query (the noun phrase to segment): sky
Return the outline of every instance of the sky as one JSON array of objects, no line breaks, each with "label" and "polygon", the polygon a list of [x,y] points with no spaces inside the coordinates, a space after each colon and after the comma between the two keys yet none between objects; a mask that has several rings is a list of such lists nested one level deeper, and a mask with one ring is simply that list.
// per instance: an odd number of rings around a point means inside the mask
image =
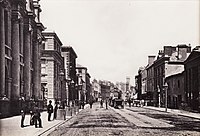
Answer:
[{"label": "sky", "polygon": [[40,2],[42,11],[41,14],[41,21],[48,30],[55,31],[63,44],[63,45],[72,46],[78,56],[77,63],[88,68],[88,72],[91,76],[91,79],[109,80],[113,82],[120,81],[125,82],[128,76],[131,80],[131,84],[134,84],[134,80],[140,66],[147,66],[148,55],[157,55],[159,50],[164,48],[162,47],[166,45],[191,44],[192,48],[199,45],[199,0],[41,0]]}]

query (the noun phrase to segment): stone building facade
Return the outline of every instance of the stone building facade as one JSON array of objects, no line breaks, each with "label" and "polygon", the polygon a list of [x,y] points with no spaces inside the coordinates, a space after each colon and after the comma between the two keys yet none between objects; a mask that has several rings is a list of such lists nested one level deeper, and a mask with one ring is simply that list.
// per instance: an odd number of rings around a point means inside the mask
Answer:
[{"label": "stone building facade", "polygon": [[61,50],[62,52],[62,56],[64,59],[64,67],[66,75],[65,76],[66,82],[67,100],[67,104],[70,105],[74,104],[75,101],[78,100],[78,89],[76,87],[77,83],[76,66],[76,61],[77,55],[73,48],[70,46],[62,46]]},{"label": "stone building facade", "polygon": [[[165,105],[165,93],[164,86],[166,77],[183,72],[184,71],[184,67],[183,63],[187,58],[191,52],[191,46],[183,45],[178,45],[176,46],[164,46],[164,49],[159,51],[157,58],[154,62],[153,66],[154,68],[154,89],[155,87],[154,94],[154,98],[153,98],[157,103],[158,101],[158,93],[160,92],[161,103],[161,107]],[[158,91],[159,89],[160,91]]]},{"label": "stone building facade", "polygon": [[167,91],[168,107],[171,108],[177,109],[181,108],[182,104],[185,103],[185,98],[184,81],[184,72],[176,74],[166,77],[166,79],[165,80],[168,85]]},{"label": "stone building facade", "polygon": [[185,92],[186,102],[188,106],[189,107],[194,110],[196,110],[200,111],[200,51],[199,47],[195,49],[194,49],[190,55],[184,63],[185,72],[184,76],[185,80]]},{"label": "stone building facade", "polygon": [[148,65],[146,66],[147,74],[147,97],[148,103],[146,104],[150,105],[154,105],[152,104],[157,102],[154,102],[153,98],[153,94],[155,93],[153,93],[155,89],[154,86],[154,69],[153,65],[154,66],[153,64],[155,60],[155,57],[157,56],[148,56]]},{"label": "stone building facade", "polygon": [[88,101],[86,101],[87,99],[87,92],[88,86],[87,88],[88,85],[87,80],[88,82],[87,75],[87,68],[83,66],[82,66],[79,64],[77,64],[76,67],[76,72],[80,79],[81,83],[81,90],[78,91],[80,91],[79,94],[79,101],[87,103],[86,102]]},{"label": "stone building facade", "polygon": [[42,106],[43,94],[41,91],[40,70],[40,50],[43,38],[41,33],[44,29],[44,27],[40,21],[40,15],[41,9],[39,4],[39,0],[0,0],[0,116],[6,116],[18,114],[20,112],[20,108],[24,106],[29,106],[33,100],[39,102],[40,106]]},{"label": "stone building facade", "polygon": [[55,32],[48,32],[46,31],[41,34],[44,36],[44,43],[42,46],[41,65],[41,83],[45,93],[44,97],[45,99],[46,105],[48,104],[47,101],[51,100],[53,105],[55,102],[59,102],[61,104],[66,98],[66,89],[65,76],[64,63],[64,59],[61,55],[61,49],[62,43],[59,38]]},{"label": "stone building facade", "polygon": [[99,101],[100,93],[101,93],[101,89],[99,83],[95,78],[92,82],[92,86],[93,92],[92,90],[95,101]]},{"label": "stone building facade", "polygon": [[100,80],[99,82],[101,90],[101,99],[105,101],[107,98],[108,100],[111,95],[111,90],[115,89],[114,88],[114,84],[109,81],[102,80],[104,81]]}]

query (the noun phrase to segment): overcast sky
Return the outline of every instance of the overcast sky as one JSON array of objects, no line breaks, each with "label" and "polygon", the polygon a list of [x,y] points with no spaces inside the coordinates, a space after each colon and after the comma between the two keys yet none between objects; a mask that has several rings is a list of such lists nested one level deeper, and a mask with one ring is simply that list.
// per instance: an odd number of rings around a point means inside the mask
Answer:
[{"label": "overcast sky", "polygon": [[199,4],[198,0],[41,0],[40,2],[42,10],[41,17],[41,21],[48,30],[52,30],[56,32],[58,36],[64,45],[69,45],[73,47],[78,56],[77,63],[87,67],[92,78],[109,80],[114,82],[117,81],[121,81],[125,82],[127,76],[131,78],[131,84],[133,84],[135,75],[136,75],[139,67],[147,65],[147,59],[148,55],[157,55],[159,49],[163,49],[164,45],[190,44],[194,47],[199,44]]}]

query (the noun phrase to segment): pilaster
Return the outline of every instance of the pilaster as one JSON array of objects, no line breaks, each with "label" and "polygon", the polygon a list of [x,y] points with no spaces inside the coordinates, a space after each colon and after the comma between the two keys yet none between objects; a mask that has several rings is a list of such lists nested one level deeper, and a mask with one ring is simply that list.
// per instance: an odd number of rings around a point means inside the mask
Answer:
[{"label": "pilaster", "polygon": [[24,82],[25,80],[24,85],[24,94],[26,95],[26,99],[30,99],[31,95],[30,97],[31,85],[31,33],[32,29],[31,22],[31,18],[32,16],[30,15],[28,16],[27,16],[25,21],[24,36],[24,57],[25,55],[24,60]]},{"label": "pilaster", "polygon": [[0,21],[1,19],[0,24],[0,97],[3,97],[5,94],[5,32],[4,17],[4,7],[2,6],[0,6]]},{"label": "pilaster", "polygon": [[41,91],[40,88],[41,90],[41,86],[40,79],[41,81],[40,77],[41,78],[40,74],[42,74],[38,72],[40,72],[40,65],[39,50],[39,45],[38,36],[37,27],[34,28],[33,39],[33,94],[36,100],[40,99],[39,98],[39,92]]},{"label": "pilaster", "polygon": [[20,52],[19,43],[20,45],[19,30],[20,16],[18,12],[19,11],[13,11],[12,16],[12,87],[11,98],[14,100],[18,100],[18,99],[20,95]]}]

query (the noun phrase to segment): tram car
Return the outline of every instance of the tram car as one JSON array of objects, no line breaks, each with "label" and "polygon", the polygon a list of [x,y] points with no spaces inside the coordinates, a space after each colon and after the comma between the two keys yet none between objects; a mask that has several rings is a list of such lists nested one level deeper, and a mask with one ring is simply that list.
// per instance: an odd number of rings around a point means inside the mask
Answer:
[{"label": "tram car", "polygon": [[122,99],[122,95],[121,91],[117,90],[114,90],[110,99],[110,106],[111,106],[118,109],[120,108],[124,108],[124,100]]}]

